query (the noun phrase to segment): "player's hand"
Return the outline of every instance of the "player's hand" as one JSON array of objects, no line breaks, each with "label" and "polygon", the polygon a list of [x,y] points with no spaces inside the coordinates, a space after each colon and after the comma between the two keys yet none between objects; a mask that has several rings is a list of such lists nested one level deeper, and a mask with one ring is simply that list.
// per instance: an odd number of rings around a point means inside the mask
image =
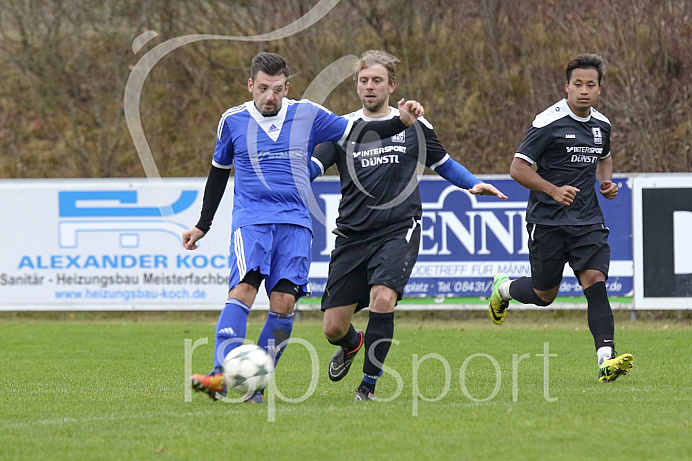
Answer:
[{"label": "player's hand", "polygon": [[617,184],[609,180],[606,180],[600,183],[600,191],[603,196],[607,199],[614,199],[617,195],[619,190]]},{"label": "player's hand", "polygon": [[557,187],[551,195],[551,197],[559,203],[566,206],[570,206],[573,202],[576,196],[580,191],[578,188],[568,185],[564,185],[566,186]]},{"label": "player's hand", "polygon": [[205,233],[201,230],[196,227],[193,227],[183,232],[182,237],[182,242],[184,247],[188,250],[193,250],[197,249],[196,242],[204,237]]},{"label": "player's hand", "polygon": [[507,201],[508,197],[491,184],[485,183],[478,183],[473,188],[469,189],[469,192],[474,195],[482,195],[495,196],[502,200]]},{"label": "player's hand", "polygon": [[402,98],[398,103],[398,107],[400,115],[400,118],[406,126],[411,126],[416,122],[417,118],[423,116],[424,112],[424,109],[422,105],[416,101],[411,100],[407,101]]}]

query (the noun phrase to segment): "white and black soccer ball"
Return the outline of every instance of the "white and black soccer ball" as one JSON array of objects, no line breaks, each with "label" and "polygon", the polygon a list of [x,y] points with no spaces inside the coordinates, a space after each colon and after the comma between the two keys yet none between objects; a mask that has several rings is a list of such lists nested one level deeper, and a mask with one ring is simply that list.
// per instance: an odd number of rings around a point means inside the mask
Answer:
[{"label": "white and black soccer ball", "polygon": [[224,361],[223,366],[223,372],[227,388],[241,394],[251,395],[257,391],[266,388],[270,381],[274,370],[274,364],[272,359],[265,349],[256,345],[246,344],[238,347],[229,352]]}]

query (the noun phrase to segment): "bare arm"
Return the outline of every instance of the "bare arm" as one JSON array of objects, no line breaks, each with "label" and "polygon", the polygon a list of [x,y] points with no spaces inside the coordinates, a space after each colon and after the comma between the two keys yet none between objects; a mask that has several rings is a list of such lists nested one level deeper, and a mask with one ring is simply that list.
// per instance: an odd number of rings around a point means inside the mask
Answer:
[{"label": "bare arm", "polygon": [[612,182],[613,164],[612,155],[599,161],[597,166],[596,177],[600,184],[600,193],[607,199],[614,199],[618,193],[618,185]]},{"label": "bare arm", "polygon": [[577,188],[569,185],[559,187],[545,180],[535,171],[530,163],[520,158],[515,157],[512,162],[510,169],[510,174],[513,179],[523,186],[533,191],[542,192],[550,196],[557,202],[563,205],[568,206],[572,204],[577,193],[581,191]]}]

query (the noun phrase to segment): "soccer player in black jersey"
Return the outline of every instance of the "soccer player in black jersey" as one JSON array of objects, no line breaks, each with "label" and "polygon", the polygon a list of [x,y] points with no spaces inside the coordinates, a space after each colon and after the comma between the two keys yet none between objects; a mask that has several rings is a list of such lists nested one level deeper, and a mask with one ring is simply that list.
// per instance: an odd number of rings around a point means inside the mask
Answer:
[{"label": "soccer player in black jersey", "polygon": [[634,362],[631,354],[617,355],[614,351],[614,320],[605,285],[610,263],[609,230],[605,226],[595,190],[595,179],[600,183],[600,193],[607,199],[615,199],[619,189],[612,180],[613,164],[610,147],[611,124],[607,118],[593,108],[601,91],[603,58],[593,54],[584,54],[571,59],[566,68],[566,97],[537,116],[514,157],[510,170],[511,177],[530,191],[526,215],[531,276],[512,281],[503,273],[495,275],[489,306],[490,319],[498,325],[504,322],[510,298],[525,304],[546,306],[552,303],[558,294],[565,263],[569,263],[583,289],[588,305],[588,324],[595,342],[599,367],[599,382],[612,381],[628,372]]},{"label": "soccer player in black jersey", "polygon": [[[394,329],[394,309],[403,292],[418,256],[422,207],[417,182],[417,168],[426,165],[458,187],[468,189],[471,194],[491,195],[506,200],[506,196],[490,184],[483,183],[447,154],[440,144],[430,123],[419,117],[419,122],[393,137],[380,140],[365,137],[361,143],[349,143],[345,149],[334,143],[322,143],[312,155],[311,178],[318,176],[333,164],[337,165],[340,175],[342,197],[337,220],[335,248],[331,254],[328,279],[321,307],[324,312],[324,332],[329,342],[340,347],[330,361],[329,378],[337,382],[346,375],[357,352],[365,345],[364,377],[354,396],[356,401],[374,399],[375,386],[392,341]],[[355,69],[358,95],[363,104],[363,108],[345,117],[355,120],[384,120],[397,116],[398,110],[389,106],[389,97],[396,87],[395,65],[398,59],[381,51],[368,51],[363,54]],[[366,332],[354,329],[351,320],[354,313],[369,306],[370,310]]]}]

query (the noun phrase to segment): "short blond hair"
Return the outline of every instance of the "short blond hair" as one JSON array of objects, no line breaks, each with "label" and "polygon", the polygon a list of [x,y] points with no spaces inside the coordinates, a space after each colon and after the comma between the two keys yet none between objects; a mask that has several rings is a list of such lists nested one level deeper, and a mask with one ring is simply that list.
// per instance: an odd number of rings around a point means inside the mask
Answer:
[{"label": "short blond hair", "polygon": [[362,53],[354,68],[354,79],[357,80],[359,72],[364,69],[376,65],[382,65],[387,71],[389,83],[393,83],[396,82],[396,64],[401,61],[394,56],[381,50],[369,50]]}]

